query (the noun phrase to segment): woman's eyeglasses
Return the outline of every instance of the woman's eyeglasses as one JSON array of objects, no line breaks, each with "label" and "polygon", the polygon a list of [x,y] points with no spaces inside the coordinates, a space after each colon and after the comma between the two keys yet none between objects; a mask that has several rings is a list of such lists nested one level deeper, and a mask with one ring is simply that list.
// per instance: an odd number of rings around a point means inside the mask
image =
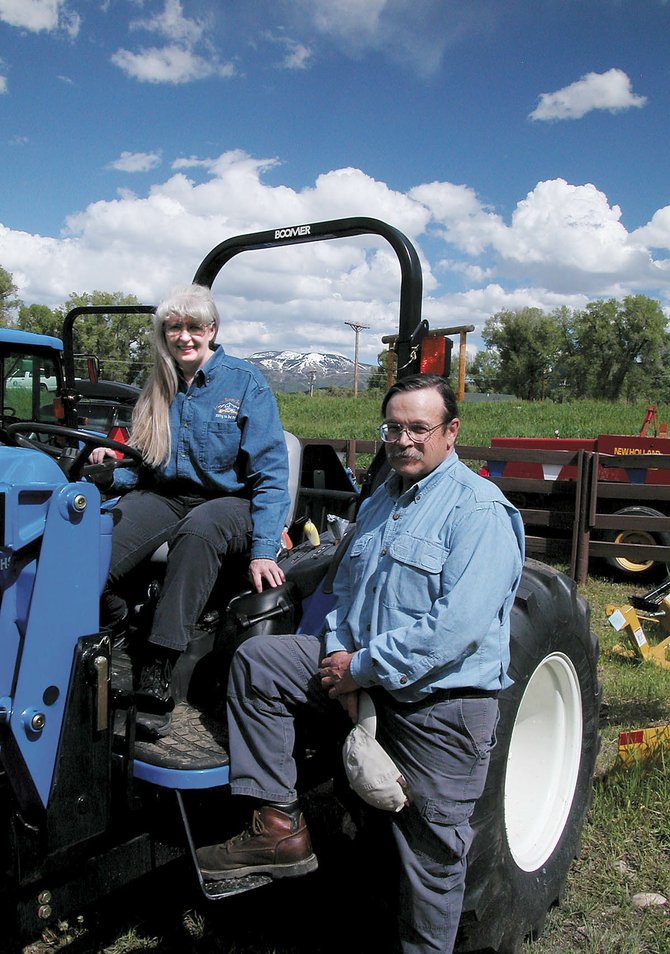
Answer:
[{"label": "woman's eyeglasses", "polygon": [[211,326],[211,323],[207,324],[203,324],[192,322],[187,323],[169,322],[164,323],[164,329],[166,337],[175,338],[180,336],[185,330],[189,336],[196,338],[202,337]]}]

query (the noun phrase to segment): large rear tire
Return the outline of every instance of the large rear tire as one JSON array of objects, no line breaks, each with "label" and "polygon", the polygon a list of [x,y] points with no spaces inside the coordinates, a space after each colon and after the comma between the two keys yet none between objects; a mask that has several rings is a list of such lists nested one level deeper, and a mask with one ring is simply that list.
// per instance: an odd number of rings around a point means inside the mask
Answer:
[{"label": "large rear tire", "polygon": [[589,608],[568,578],[540,562],[527,561],[511,620],[511,676],[515,683],[501,695],[497,745],[493,750],[486,788],[473,815],[474,841],[468,857],[468,877],[456,952],[486,951],[501,954],[517,954],[526,936],[539,936],[548,910],[560,900],[570,864],[578,851],[583,824],[590,805],[595,762],[598,749],[598,727],[601,690],[597,676],[597,644],[589,629]]}]

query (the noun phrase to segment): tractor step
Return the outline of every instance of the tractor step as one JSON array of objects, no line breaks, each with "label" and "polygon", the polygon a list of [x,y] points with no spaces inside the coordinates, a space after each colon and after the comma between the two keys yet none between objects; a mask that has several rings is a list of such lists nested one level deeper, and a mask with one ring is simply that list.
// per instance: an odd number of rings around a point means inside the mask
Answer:
[{"label": "tractor step", "polygon": [[216,901],[228,897],[246,892],[269,884],[273,880],[268,874],[258,874],[222,880],[202,880],[201,887],[204,894],[209,900]]},{"label": "tractor step", "polygon": [[[172,713],[172,723],[168,735],[154,742],[135,740],[134,757],[143,762],[165,768],[196,771],[214,768],[228,764],[227,735],[225,724],[185,702],[179,702]],[[125,728],[124,719],[125,713],[118,711],[115,723],[115,746],[118,752],[123,743]]]}]

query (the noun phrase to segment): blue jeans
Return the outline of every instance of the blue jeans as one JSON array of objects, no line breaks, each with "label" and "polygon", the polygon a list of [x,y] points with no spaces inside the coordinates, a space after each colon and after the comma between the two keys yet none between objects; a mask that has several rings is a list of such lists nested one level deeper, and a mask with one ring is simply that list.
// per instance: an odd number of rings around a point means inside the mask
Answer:
[{"label": "blue jeans", "polygon": [[111,622],[124,615],[123,579],[167,540],[169,548],[164,582],[156,605],[149,642],[182,652],[186,649],[213,588],[225,556],[247,554],[250,548],[252,527],[249,501],[232,496],[209,499],[197,496],[176,495],[170,496],[149,490],[133,490],[121,498],[112,511],[114,520],[111,565],[104,601]]},{"label": "blue jeans", "polygon": [[[372,690],[378,717],[377,737],[407,779],[411,795],[411,805],[388,818],[400,861],[399,910],[399,937],[402,954],[449,954],[453,949],[464,895],[466,856],[473,836],[469,821],[485,783],[498,715],[496,698],[465,697],[439,701],[439,697],[408,705],[396,702],[383,690]],[[268,802],[288,802],[297,797],[294,752],[296,718],[320,714],[341,720],[343,709],[322,690],[317,670],[324,651],[319,637],[303,636],[256,636],[240,646],[232,663],[228,692],[228,713],[231,789],[234,794],[251,796]]]}]

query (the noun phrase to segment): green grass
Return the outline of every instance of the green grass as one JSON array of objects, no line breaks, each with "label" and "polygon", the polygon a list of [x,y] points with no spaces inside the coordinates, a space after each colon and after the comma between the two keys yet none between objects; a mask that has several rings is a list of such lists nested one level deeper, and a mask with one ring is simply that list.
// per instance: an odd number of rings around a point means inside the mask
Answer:
[{"label": "green grass", "polygon": [[[553,437],[557,429],[562,437],[585,438],[594,437],[601,433],[624,434],[638,434],[645,418],[647,402],[643,400],[631,404],[588,401],[566,403],[513,401],[482,403],[463,402],[458,410],[461,423],[460,442],[469,445],[488,445],[493,436]],[[284,427],[299,436],[307,438],[326,437],[334,439],[348,439],[375,440],[380,419],[380,392],[363,393],[356,399],[351,397],[337,398],[316,394],[312,397],[295,394],[278,394],[278,403]],[[658,407],[657,417],[659,422],[670,419],[670,407]]]}]

